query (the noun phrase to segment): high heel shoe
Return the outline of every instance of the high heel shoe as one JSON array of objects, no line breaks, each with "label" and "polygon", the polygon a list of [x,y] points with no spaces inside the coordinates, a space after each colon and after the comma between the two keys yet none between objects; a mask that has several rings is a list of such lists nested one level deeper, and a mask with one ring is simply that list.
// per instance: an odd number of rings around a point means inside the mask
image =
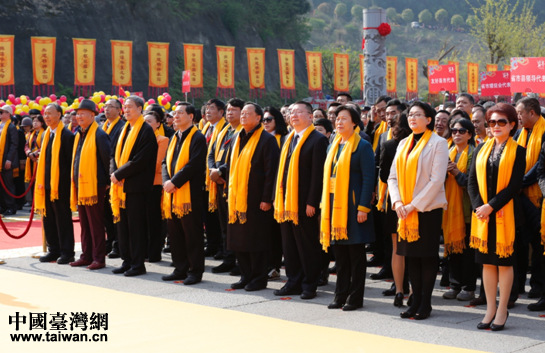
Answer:
[{"label": "high heel shoe", "polygon": [[414,319],[417,320],[423,320],[427,319],[430,316],[432,309],[430,306],[429,310],[420,310],[414,315]]},{"label": "high heel shoe", "polygon": [[477,328],[482,330],[483,329],[489,329],[491,325],[495,318],[495,316],[489,321],[491,322],[486,323],[482,322],[478,323]]},{"label": "high heel shoe", "polygon": [[415,315],[415,311],[410,308],[408,310],[400,313],[400,317],[403,318],[413,318]]},{"label": "high heel shoe", "polygon": [[498,325],[494,323],[493,322],[490,326],[490,329],[493,331],[499,331],[503,330],[507,320],[509,316],[509,312],[507,312],[507,315],[505,321],[502,325]]},{"label": "high heel shoe", "polygon": [[403,305],[403,301],[404,297],[403,293],[400,292],[395,295],[395,296],[393,305],[397,307],[402,307]]}]

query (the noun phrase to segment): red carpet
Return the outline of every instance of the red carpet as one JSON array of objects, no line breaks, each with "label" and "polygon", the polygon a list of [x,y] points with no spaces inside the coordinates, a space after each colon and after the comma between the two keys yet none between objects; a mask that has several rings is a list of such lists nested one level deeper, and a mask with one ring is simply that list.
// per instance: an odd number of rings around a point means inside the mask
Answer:
[{"label": "red carpet", "polygon": [[[27,235],[20,239],[14,239],[10,237],[0,227],[0,250],[4,250],[28,247],[41,246],[42,244],[42,225],[41,221],[33,221],[32,225]],[[10,233],[18,237],[26,228],[28,222],[5,222],[6,226]],[[80,242],[80,235],[81,231],[79,223],[74,223],[74,230],[75,242]]]}]

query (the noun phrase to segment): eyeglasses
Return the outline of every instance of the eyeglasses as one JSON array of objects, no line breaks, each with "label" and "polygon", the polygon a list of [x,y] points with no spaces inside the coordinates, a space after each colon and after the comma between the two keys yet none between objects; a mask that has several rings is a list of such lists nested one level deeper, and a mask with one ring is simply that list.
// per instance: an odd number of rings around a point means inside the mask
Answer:
[{"label": "eyeglasses", "polygon": [[412,113],[414,114],[409,114],[408,116],[409,118],[414,117],[416,118],[425,117],[425,114],[421,113]]},{"label": "eyeglasses", "polygon": [[272,122],[273,118],[267,117],[269,118],[264,118],[263,121],[264,123],[268,123]]},{"label": "eyeglasses", "polygon": [[468,131],[468,130],[464,128],[456,129],[455,128],[451,129],[452,136],[453,135],[458,134],[463,135],[467,133]]},{"label": "eyeglasses", "polygon": [[508,124],[508,120],[504,119],[500,119],[496,120],[489,120],[487,125],[493,128],[497,125],[496,124],[501,127],[503,127],[507,125]]}]

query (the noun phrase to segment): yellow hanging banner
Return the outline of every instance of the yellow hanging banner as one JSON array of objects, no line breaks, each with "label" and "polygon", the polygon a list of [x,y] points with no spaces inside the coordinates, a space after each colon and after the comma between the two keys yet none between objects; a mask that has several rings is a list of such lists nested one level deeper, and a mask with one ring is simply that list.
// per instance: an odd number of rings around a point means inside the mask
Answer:
[{"label": "yellow hanging banner", "polygon": [[33,85],[37,86],[40,85],[47,85],[51,86],[54,85],[55,61],[56,41],[56,37],[31,37],[31,46],[33,70]]},{"label": "yellow hanging banner", "polygon": [[457,94],[459,91],[460,86],[459,83],[459,62],[455,61],[448,61],[448,64],[451,65],[455,65],[456,84],[457,88],[455,91],[451,91],[448,93]]},{"label": "yellow hanging banner", "polygon": [[393,93],[397,91],[397,57],[391,56],[387,56],[386,67],[386,74],[387,92],[389,93]]},{"label": "yellow hanging banner", "polygon": [[468,80],[467,93],[474,95],[478,95],[479,83],[479,64],[477,63],[473,63],[469,62],[467,72],[468,70]]},{"label": "yellow hanging banner", "polygon": [[360,69],[360,86],[363,93],[364,91],[365,83],[364,66],[364,62],[365,56],[362,54],[359,55]]},{"label": "yellow hanging banner", "polygon": [[411,93],[418,93],[418,58],[405,58],[406,72],[406,92]]},{"label": "yellow hanging banner", "polygon": [[132,41],[111,40],[112,62],[112,86],[122,86],[127,88],[132,86]]},{"label": "yellow hanging banner", "polygon": [[280,80],[281,90],[295,90],[295,75],[294,54],[294,50],[277,49],[278,55],[279,64]]},{"label": "yellow hanging banner", "polygon": [[217,54],[217,70],[218,72],[217,87],[223,89],[234,89],[234,57],[235,47],[220,46],[216,46]]},{"label": "yellow hanging banner", "polygon": [[322,52],[314,52],[308,51],[304,54],[306,54],[307,71],[308,81],[308,87],[309,91],[322,91]]},{"label": "yellow hanging banner", "polygon": [[[428,71],[429,73],[429,68],[433,66],[437,66],[439,65],[439,61],[437,60],[428,60]],[[431,91],[430,89],[429,94],[437,94],[440,92]],[[429,76],[428,79],[429,81]]]},{"label": "yellow hanging banner", "polygon": [[487,64],[486,67],[486,71],[489,72],[493,72],[498,71],[498,65],[496,64]]},{"label": "yellow hanging banner", "polygon": [[510,65],[504,65],[504,66],[503,70],[506,71],[510,71],[511,67]]},{"label": "yellow hanging banner", "polygon": [[246,48],[247,52],[248,65],[249,81],[249,89],[265,89],[265,48]]},{"label": "yellow hanging banner", "polygon": [[169,43],[159,42],[148,42],[148,52],[149,74],[149,81],[148,86],[158,88],[167,88],[169,85],[168,79],[169,65]]},{"label": "yellow hanging banner", "polygon": [[334,91],[339,92],[349,92],[349,54],[334,53]]},{"label": "yellow hanging banner", "polygon": [[0,85],[3,86],[14,85],[14,35],[0,35]]},{"label": "yellow hanging banner", "polygon": [[96,39],[89,39],[73,38],[74,54],[74,70],[75,86],[95,86],[95,66],[96,44]]},{"label": "yellow hanging banner", "polygon": [[185,70],[190,71],[190,82],[191,88],[203,88],[203,44],[187,44],[183,43],[184,55],[184,66]]}]

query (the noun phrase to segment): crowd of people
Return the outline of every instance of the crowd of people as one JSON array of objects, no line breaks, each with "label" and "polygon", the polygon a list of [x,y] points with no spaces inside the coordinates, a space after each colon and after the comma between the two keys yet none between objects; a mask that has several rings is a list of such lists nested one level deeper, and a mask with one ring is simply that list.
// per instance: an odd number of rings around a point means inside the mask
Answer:
[{"label": "crowd of people", "polygon": [[[337,273],[334,298],[327,308],[351,311],[363,307],[367,266],[384,266],[371,279],[394,279],[393,286],[382,294],[394,297],[393,305],[403,308],[405,295],[411,294],[400,317],[424,320],[432,313],[431,299],[439,267],[442,271],[441,285],[449,288],[442,298],[469,301],[471,305],[488,305],[479,329],[502,330],[519,294],[525,293],[528,270],[530,274],[528,297],[540,300],[527,306],[530,311],[545,311],[545,268],[542,229],[542,201],[545,190],[545,122],[538,99],[525,97],[514,104],[483,102],[476,104],[472,95],[461,93],[453,104],[436,107],[420,101],[408,103],[382,95],[373,106],[359,107],[348,94],[341,94],[326,109],[315,109],[303,100],[277,109],[234,98],[226,102],[212,98],[200,110],[185,101],[177,104],[171,113],[155,103],[144,109],[144,101],[136,96],[106,101],[103,115],[92,100],[83,100],[75,111],[64,115],[61,107],[54,102],[22,119],[14,118],[10,106],[1,107],[0,142],[3,157],[1,175],[7,190],[17,195],[16,179],[29,183],[35,170],[35,186],[29,199],[42,217],[48,252],[39,260],[95,270],[105,268],[106,258],[122,258],[121,266],[113,269],[113,273],[136,277],[146,273],[145,261],[159,262],[164,252],[171,252],[173,272],[161,278],[166,281],[182,280],[185,286],[202,282],[206,256],[221,261],[211,272],[241,276],[230,288],[255,291],[267,288],[267,281],[277,279],[284,264],[287,283],[273,295],[298,295],[306,301],[317,296],[317,287],[328,283],[329,273]],[[82,254],[75,260],[72,212],[77,210],[80,217]],[[17,203],[2,187],[1,204],[3,215],[16,214]],[[477,278],[483,278],[477,295]]]}]

